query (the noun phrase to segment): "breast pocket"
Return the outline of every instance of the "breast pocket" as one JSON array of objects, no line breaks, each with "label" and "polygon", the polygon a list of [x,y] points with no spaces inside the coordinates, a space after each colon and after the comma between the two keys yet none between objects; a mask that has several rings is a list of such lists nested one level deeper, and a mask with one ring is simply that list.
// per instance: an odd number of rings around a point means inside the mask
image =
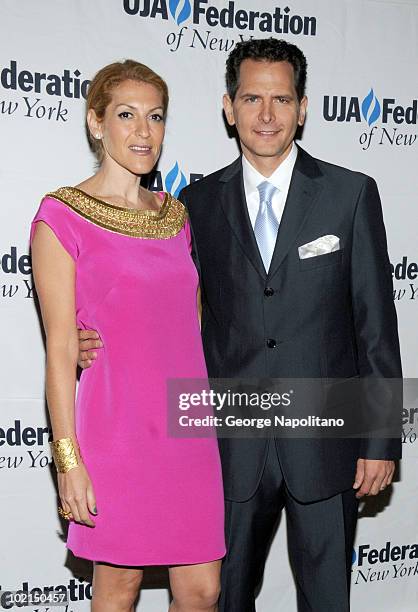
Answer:
[{"label": "breast pocket", "polygon": [[341,265],[343,257],[343,253],[344,249],[338,249],[340,250],[329,253],[303,259],[299,259],[300,270],[303,271],[321,268],[324,267]]}]

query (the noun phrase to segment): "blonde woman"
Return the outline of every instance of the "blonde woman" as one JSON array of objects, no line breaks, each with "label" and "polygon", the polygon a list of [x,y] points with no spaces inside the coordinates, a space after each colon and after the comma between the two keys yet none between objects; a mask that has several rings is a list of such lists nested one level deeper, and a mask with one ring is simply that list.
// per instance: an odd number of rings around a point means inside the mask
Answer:
[{"label": "blonde woman", "polygon": [[[96,612],[127,612],[133,610],[145,565],[168,565],[173,596],[170,612],[216,611],[219,591],[220,559],[224,556],[223,503],[221,472],[216,438],[175,439],[167,435],[166,381],[170,378],[207,377],[200,335],[197,305],[198,277],[190,255],[190,230],[184,206],[167,193],[152,193],[140,185],[141,177],[152,170],[159,156],[164,135],[168,98],[166,82],[145,65],[129,60],[104,67],[91,82],[87,102],[88,134],[101,165],[96,173],[75,187],[64,187],[45,196],[32,225],[31,239],[34,274],[47,340],[47,397],[54,437],[53,454],[57,466],[61,514],[70,521],[67,545],[75,555],[94,561],[92,610]],[[76,399],[77,328],[97,329],[104,344],[94,368],[83,371]]]}]

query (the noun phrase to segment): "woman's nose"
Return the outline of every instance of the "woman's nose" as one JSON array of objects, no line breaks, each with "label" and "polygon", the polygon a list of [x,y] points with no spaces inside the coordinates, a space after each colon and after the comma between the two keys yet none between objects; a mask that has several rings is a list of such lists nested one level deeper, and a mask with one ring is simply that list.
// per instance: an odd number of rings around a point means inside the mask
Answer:
[{"label": "woman's nose", "polygon": [[139,136],[144,138],[148,138],[150,136],[150,132],[149,125],[146,119],[140,119],[136,124],[135,129],[135,133]]}]

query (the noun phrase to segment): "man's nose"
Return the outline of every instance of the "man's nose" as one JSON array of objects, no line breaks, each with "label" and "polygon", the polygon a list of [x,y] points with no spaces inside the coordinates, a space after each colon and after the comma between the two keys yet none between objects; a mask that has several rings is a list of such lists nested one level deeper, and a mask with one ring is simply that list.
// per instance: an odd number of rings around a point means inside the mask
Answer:
[{"label": "man's nose", "polygon": [[273,105],[274,104],[270,101],[263,103],[260,113],[260,120],[265,123],[268,123],[272,122],[275,118],[275,114]]}]

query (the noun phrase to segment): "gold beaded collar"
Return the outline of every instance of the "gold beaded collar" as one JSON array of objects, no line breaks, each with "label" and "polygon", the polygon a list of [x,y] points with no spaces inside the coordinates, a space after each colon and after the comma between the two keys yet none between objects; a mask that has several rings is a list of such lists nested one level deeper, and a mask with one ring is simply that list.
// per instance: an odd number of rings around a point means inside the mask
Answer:
[{"label": "gold beaded collar", "polygon": [[166,193],[160,209],[158,211],[129,209],[111,204],[96,198],[75,187],[62,187],[54,192],[48,193],[45,197],[51,197],[65,204],[78,214],[94,224],[111,231],[133,237],[143,238],[166,239],[173,237],[179,233],[183,227],[187,217],[187,213],[184,205],[170,194]]}]

